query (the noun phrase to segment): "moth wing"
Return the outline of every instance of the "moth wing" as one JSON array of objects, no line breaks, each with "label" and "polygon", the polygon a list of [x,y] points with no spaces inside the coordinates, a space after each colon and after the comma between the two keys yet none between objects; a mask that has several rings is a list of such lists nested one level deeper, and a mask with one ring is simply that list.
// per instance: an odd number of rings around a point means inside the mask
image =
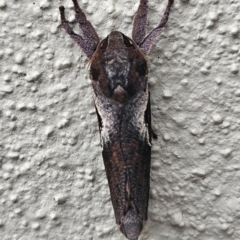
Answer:
[{"label": "moth wing", "polygon": [[116,165],[116,160],[120,160],[118,159],[121,158],[121,154],[117,154],[119,153],[116,148],[118,147],[117,145],[112,142],[110,142],[106,141],[102,135],[102,119],[98,111],[96,105],[95,107],[97,115],[100,135],[102,147],[103,148],[102,153],[106,173],[108,181],[108,184],[110,189],[111,199],[114,210],[116,222],[118,224],[120,224],[120,220],[124,215],[124,209],[126,197],[125,191],[123,191],[124,186],[121,184],[126,181],[125,176],[125,171],[123,171],[123,167],[119,166],[117,170]]},{"label": "moth wing", "polygon": [[123,164],[123,160],[118,160],[122,158],[122,156],[119,152],[114,150],[119,147],[117,143],[106,142],[105,143],[103,138],[103,140],[103,150],[102,154],[104,162],[106,173],[108,180],[109,187],[110,189],[111,199],[114,211],[116,222],[118,224],[120,224],[121,220],[124,216],[125,210],[127,203],[127,197],[126,188],[125,184],[127,180],[126,171],[124,168]]},{"label": "moth wing", "polygon": [[[151,151],[151,116],[150,99],[148,99],[147,107],[145,111],[144,118],[145,125],[147,129],[147,133],[145,137],[138,137],[138,133],[133,125],[132,132],[129,132],[129,142],[121,143],[117,140],[111,139],[111,141],[107,141],[101,134],[102,124],[102,119],[96,108],[103,149],[102,153],[109,186],[115,215],[116,223],[120,224],[128,209],[130,198],[138,213],[142,216],[143,220],[147,220],[147,214],[149,194]],[[130,160],[127,164],[132,165],[126,172],[126,159]],[[129,179],[129,186],[126,185]],[[129,198],[129,194],[132,196]],[[129,193],[128,188],[131,192]]]},{"label": "moth wing", "polygon": [[134,166],[132,176],[130,179],[131,191],[133,199],[134,204],[139,212],[142,216],[144,220],[147,220],[147,215],[149,195],[150,185],[150,176],[151,154],[151,139],[152,135],[151,124],[151,115],[150,94],[149,96],[147,106],[145,113],[145,124],[147,128],[147,136],[139,141],[137,149],[135,150],[134,159],[133,157]]}]

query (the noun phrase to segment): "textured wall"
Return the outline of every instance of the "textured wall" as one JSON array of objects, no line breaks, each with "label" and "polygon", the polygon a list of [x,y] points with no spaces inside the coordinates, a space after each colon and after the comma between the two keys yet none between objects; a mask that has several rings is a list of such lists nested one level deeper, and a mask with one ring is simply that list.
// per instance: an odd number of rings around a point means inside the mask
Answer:
[{"label": "textured wall", "polygon": [[[87,70],[87,60],[80,50],[59,26],[58,5],[65,4],[68,21],[75,22],[71,1],[56,1],[0,0],[0,67],[1,71],[0,86],[0,240],[28,240],[32,239],[65,240],[111,239],[118,240],[123,239],[116,226],[103,164],[97,122]],[[165,32],[149,56],[151,62],[149,78],[152,102],[153,127],[159,138],[153,142],[151,193],[149,212],[149,219],[141,236],[141,240],[199,240],[240,239],[240,165],[239,161],[240,95],[239,67],[240,61],[240,4],[239,0],[188,0],[175,0]],[[104,0],[94,1],[80,0],[80,4],[100,35],[104,38],[112,29],[118,29],[130,36],[132,20],[138,5],[138,0]],[[150,4],[149,30],[158,23],[168,0],[151,0]],[[76,23],[73,28],[78,29]]]}]

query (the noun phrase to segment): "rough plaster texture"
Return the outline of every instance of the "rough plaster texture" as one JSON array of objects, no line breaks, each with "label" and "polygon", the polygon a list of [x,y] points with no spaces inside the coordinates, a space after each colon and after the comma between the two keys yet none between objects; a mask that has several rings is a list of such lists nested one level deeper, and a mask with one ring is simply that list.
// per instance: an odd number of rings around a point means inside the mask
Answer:
[{"label": "rough plaster texture", "polygon": [[[65,5],[67,17],[74,25],[77,32],[71,1],[25,0],[0,0],[0,66],[1,70],[0,87],[0,240],[26,240],[39,239],[58,240],[123,239],[116,226],[103,164],[97,122],[87,70],[87,60],[80,50],[59,26],[58,5]],[[150,74],[149,79],[152,102],[153,127],[158,135],[158,140],[153,142],[151,181],[151,194],[149,206],[149,219],[140,240],[199,240],[240,239],[240,152],[239,148],[240,134],[240,86],[239,75],[240,53],[240,0],[208,0],[175,0],[165,32],[150,54]],[[132,20],[138,5],[138,0],[104,0],[94,1],[83,0],[78,1],[102,38],[112,30],[117,29],[130,36]],[[149,3],[150,7],[149,18],[150,28],[157,24],[168,1],[156,0]]]}]

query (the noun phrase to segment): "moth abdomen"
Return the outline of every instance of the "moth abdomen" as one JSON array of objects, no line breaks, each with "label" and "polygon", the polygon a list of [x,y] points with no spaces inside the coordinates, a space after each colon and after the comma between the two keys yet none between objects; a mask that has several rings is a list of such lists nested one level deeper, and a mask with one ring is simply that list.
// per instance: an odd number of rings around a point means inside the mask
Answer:
[{"label": "moth abdomen", "polygon": [[130,207],[127,211],[121,223],[120,228],[121,232],[130,240],[137,240],[142,230],[143,226],[143,221],[139,216],[135,209],[132,207]]}]

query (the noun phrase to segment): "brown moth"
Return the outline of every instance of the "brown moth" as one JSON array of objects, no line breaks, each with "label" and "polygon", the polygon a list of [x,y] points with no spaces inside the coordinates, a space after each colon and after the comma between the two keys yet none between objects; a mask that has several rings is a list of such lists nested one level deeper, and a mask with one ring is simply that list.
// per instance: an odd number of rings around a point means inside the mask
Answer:
[{"label": "brown moth", "polygon": [[111,197],[115,215],[116,222],[119,226],[122,233],[130,240],[137,240],[143,228],[143,222],[147,220],[147,216],[150,181],[151,139],[152,135],[151,122],[150,99],[148,88],[148,72],[146,56],[150,51],[153,45],[162,32],[164,27],[167,22],[171,6],[175,0],[168,0],[168,4],[163,16],[158,26],[147,35],[147,15],[148,9],[147,0],[141,0],[133,24],[132,39],[117,31],[113,31],[104,39],[101,42],[95,30],[82,11],[79,6],[77,0],[73,0],[76,18],[83,35],[76,34],[65,19],[64,9],[63,5],[59,7],[61,18],[62,26],[70,36],[80,47],[85,54],[90,60],[90,76],[94,93],[94,99],[103,150],[102,154],[109,185]]}]

